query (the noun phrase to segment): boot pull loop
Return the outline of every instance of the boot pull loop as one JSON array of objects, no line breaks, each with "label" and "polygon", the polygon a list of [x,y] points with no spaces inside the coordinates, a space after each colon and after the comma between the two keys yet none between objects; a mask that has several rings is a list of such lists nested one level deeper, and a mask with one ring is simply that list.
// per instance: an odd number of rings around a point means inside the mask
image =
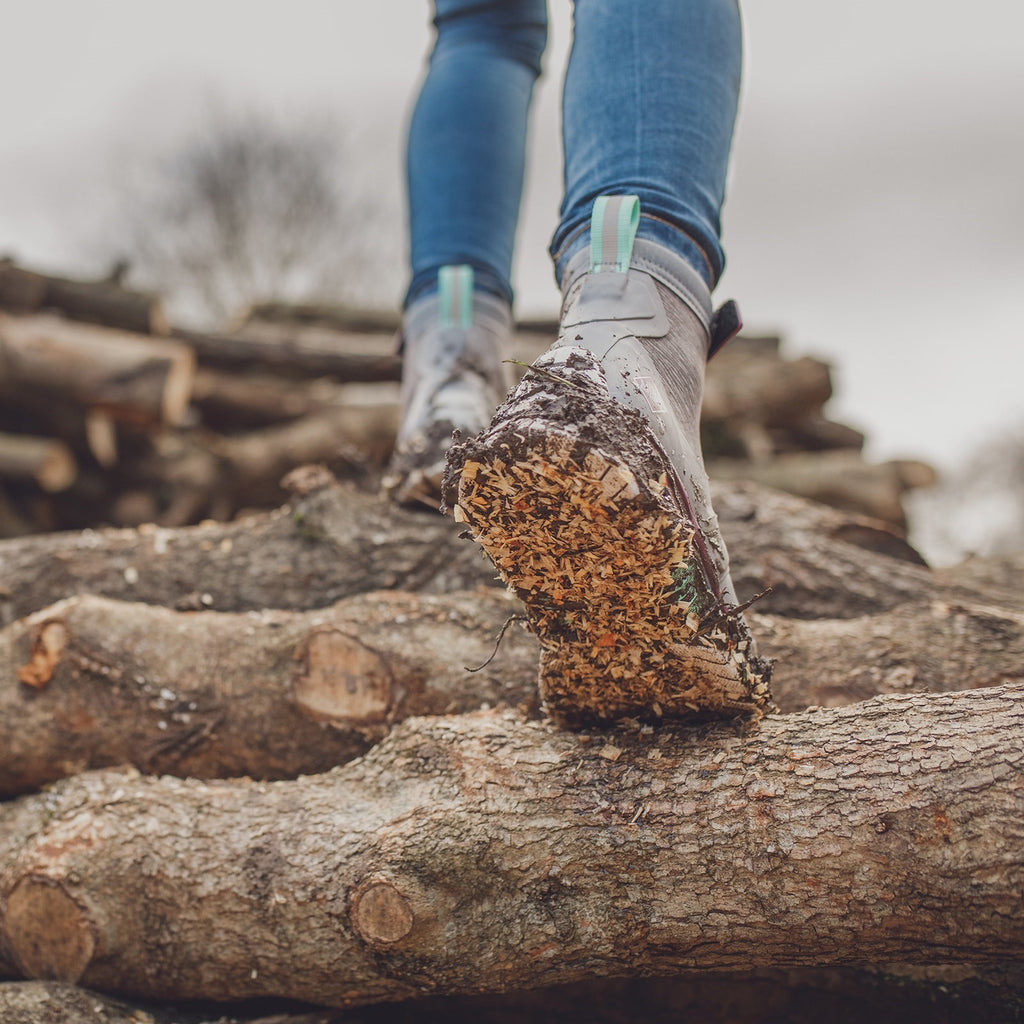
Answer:
[{"label": "boot pull loop", "polygon": [[590,237],[590,273],[610,272],[624,274],[628,272],[632,257],[632,251],[640,216],[640,205],[638,197],[634,195],[599,196],[594,203],[592,211]]},{"label": "boot pull loop", "polygon": [[472,322],[473,277],[473,268],[468,265],[448,265],[440,268],[438,272],[439,320],[444,327],[455,326],[469,329]]},{"label": "boot pull loop", "polygon": [[733,299],[729,299],[713,313],[710,328],[710,344],[707,358],[709,359],[740,331],[742,327],[742,322],[738,306]]}]

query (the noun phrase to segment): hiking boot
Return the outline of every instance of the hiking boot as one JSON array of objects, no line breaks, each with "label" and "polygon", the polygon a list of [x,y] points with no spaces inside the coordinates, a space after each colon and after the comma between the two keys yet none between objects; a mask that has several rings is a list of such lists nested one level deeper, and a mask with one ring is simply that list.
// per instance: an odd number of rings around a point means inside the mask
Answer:
[{"label": "hiking boot", "polygon": [[551,349],[536,361],[482,435],[458,444],[450,452],[442,494],[456,521],[464,522],[522,601],[541,646],[540,690],[547,710],[564,725],[577,726],[626,716],[692,718],[757,714],[772,707],[768,688],[769,666],[758,658],[734,594],[725,548],[711,504],[699,441],[699,416],[706,359],[712,346],[710,295],[704,282],[682,258],[656,243],[634,239],[640,210],[636,197],[615,196],[595,202],[589,252],[579,253],[566,270],[560,335]]},{"label": "hiking boot", "polygon": [[502,358],[513,328],[509,305],[493,295],[473,291],[473,274],[470,266],[451,266],[440,269],[438,292],[410,305],[403,322],[402,420],[394,452],[383,481],[384,488],[402,505],[425,505],[438,508],[446,454],[456,430],[471,436],[485,429],[497,405],[507,394],[508,382]]}]

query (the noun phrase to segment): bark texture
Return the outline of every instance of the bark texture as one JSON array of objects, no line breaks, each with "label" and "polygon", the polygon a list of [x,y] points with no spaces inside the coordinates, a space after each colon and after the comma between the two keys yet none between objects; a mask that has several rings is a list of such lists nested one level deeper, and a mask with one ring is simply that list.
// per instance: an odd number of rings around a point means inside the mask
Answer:
[{"label": "bark texture", "polygon": [[0,798],[25,792],[80,770],[130,763],[147,772],[212,777],[283,778],[324,771],[363,753],[386,734],[394,723],[414,715],[457,713],[484,707],[536,702],[536,644],[521,628],[509,630],[493,659],[476,673],[468,672],[489,660],[504,622],[518,607],[502,590],[494,589],[445,597],[384,592],[349,599],[327,610],[312,612],[189,613],[89,596],[68,599],[9,627],[0,638]]},{"label": "bark texture", "polygon": [[450,590],[494,582],[494,570],[473,544],[457,539],[458,527],[438,514],[401,512],[375,494],[323,482],[330,479],[313,471],[313,481],[297,485],[295,501],[281,509],[225,524],[214,523],[176,530],[153,527],[47,535],[0,542],[0,618],[6,623],[74,594],[87,593],[189,609],[207,607],[225,611],[261,610],[268,607],[302,610],[330,605],[344,597],[379,589]]},{"label": "bark texture", "polygon": [[[313,469],[291,474],[292,501],[281,509],[232,522],[171,530],[151,527],[59,534],[0,541],[0,622],[8,622],[74,594],[87,593],[177,607],[210,607],[227,612],[274,607],[300,610],[327,606],[344,597],[381,588],[441,592],[497,583],[494,569],[473,543],[459,538],[459,527],[440,515],[396,509],[376,494],[337,484]],[[755,605],[757,611],[803,618],[846,618],[878,613],[902,603],[935,597],[1013,607],[1021,602],[1017,591],[987,583],[982,591],[953,577],[934,579],[904,540],[880,524],[751,485],[730,483],[716,489],[715,504],[732,557],[732,575],[742,601],[772,585],[773,592]]]},{"label": "bark texture", "polygon": [[[84,595],[61,602],[10,626],[0,638],[0,796],[17,795],[79,770],[129,763],[143,771],[206,777],[245,775],[277,779],[326,770],[365,752],[398,722],[412,715],[457,713],[485,706],[536,706],[538,646],[522,626],[502,627],[521,607],[498,588],[440,596],[382,592],[347,599],[326,610],[311,612],[184,612]],[[881,693],[940,692],[979,688],[1024,679],[1024,615],[1000,608],[937,603],[901,606],[880,616],[820,621],[753,615],[751,623],[762,653],[775,661],[777,699],[782,711],[849,704]]]},{"label": "bark texture", "polygon": [[496,713],[410,721],[363,758],[329,774],[280,783],[182,781],[113,771],[82,775],[0,808],[0,930],[7,956],[29,977],[74,981],[109,991],[184,998],[281,995],[341,1006],[444,993],[537,987],[594,976],[830,964],[1003,962],[1024,957],[1024,706],[1020,684],[960,694],[882,697],[848,708],[769,718],[743,734],[730,727],[606,733],[590,738]]}]

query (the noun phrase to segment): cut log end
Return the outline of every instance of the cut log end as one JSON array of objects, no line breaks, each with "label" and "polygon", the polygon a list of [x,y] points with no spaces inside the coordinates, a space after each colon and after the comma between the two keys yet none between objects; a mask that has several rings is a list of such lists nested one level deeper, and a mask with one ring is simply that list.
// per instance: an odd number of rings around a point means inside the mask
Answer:
[{"label": "cut log end", "polygon": [[26,977],[75,983],[79,980],[92,960],[96,949],[96,941],[92,925],[85,911],[60,884],[48,878],[28,876],[19,880],[7,900],[3,924],[4,937],[10,950]]},{"label": "cut log end", "polygon": [[411,903],[392,882],[382,879],[371,879],[361,885],[352,897],[351,914],[354,926],[361,937],[369,943],[377,945],[391,945],[400,941],[413,930],[414,916]]},{"label": "cut log end", "polygon": [[51,438],[6,434],[0,434],[0,478],[32,480],[43,490],[49,493],[57,493],[70,487],[77,475],[77,467],[73,454],[63,442]]}]

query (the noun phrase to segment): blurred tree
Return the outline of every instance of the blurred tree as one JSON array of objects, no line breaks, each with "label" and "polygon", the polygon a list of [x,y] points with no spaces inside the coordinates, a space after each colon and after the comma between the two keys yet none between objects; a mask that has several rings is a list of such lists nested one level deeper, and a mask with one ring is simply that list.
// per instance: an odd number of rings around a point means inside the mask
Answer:
[{"label": "blurred tree", "polygon": [[266,113],[215,114],[199,131],[137,173],[121,197],[121,227],[108,241],[108,247],[129,262],[133,281],[163,293],[177,318],[212,323],[238,314],[254,302],[272,300],[382,301],[380,279],[393,280],[396,270],[381,273],[388,254],[376,243],[382,210],[368,186],[360,190],[342,144],[343,132],[333,121],[287,123]]}]

